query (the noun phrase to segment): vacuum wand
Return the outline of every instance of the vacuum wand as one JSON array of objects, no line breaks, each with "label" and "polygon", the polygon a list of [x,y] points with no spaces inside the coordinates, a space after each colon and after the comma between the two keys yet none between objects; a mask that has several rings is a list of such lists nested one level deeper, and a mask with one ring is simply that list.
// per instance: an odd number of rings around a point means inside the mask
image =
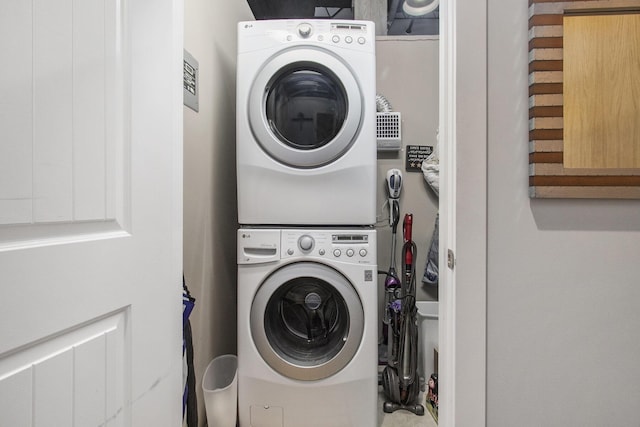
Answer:
[{"label": "vacuum wand", "polygon": [[403,238],[404,244],[403,248],[404,258],[404,271],[406,288],[404,293],[406,294],[411,292],[411,284],[413,272],[414,258],[414,252],[412,249],[412,230],[413,214],[406,214],[404,218],[403,227]]}]

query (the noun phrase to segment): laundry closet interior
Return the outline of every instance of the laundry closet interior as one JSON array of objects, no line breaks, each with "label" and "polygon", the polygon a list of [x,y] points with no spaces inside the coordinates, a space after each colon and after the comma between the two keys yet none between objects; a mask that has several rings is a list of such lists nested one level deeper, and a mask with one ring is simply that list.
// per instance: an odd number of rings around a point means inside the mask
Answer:
[{"label": "laundry closet interior", "polygon": [[[238,354],[240,366],[245,352],[262,339],[271,348],[268,324],[259,334],[252,330],[255,321],[266,323],[272,297],[302,299],[304,315],[293,309],[291,315],[277,314],[285,326],[302,316],[320,317],[301,321],[308,342],[315,339],[314,333],[325,334],[340,322],[340,301],[320,314],[325,297],[319,289],[299,293],[279,290],[281,286],[267,283],[274,277],[293,289],[298,278],[315,275],[313,264],[327,265],[351,282],[350,274],[374,275],[361,285],[345,286],[354,290],[365,319],[349,318],[346,336],[357,333],[350,328],[363,321],[365,336],[375,330],[375,345],[369,343],[363,360],[377,364],[376,384],[380,382],[385,368],[387,326],[382,323],[385,311],[385,281],[392,263],[392,241],[395,237],[395,267],[401,275],[404,269],[403,234],[407,214],[411,215],[416,308],[415,322],[419,333],[415,363],[421,386],[428,390],[429,375],[437,372],[438,279],[431,274],[432,283],[422,282],[438,216],[438,197],[420,165],[438,146],[439,90],[439,38],[437,34],[437,8],[431,15],[431,29],[421,29],[419,20],[400,15],[391,35],[367,36],[362,44],[375,43],[375,89],[365,97],[369,110],[374,97],[387,102],[387,113],[398,113],[399,146],[376,149],[371,170],[374,182],[370,186],[375,203],[372,219],[356,214],[353,222],[340,218],[323,223],[321,209],[331,218],[330,196],[323,206],[313,207],[313,222],[295,214],[300,197],[313,197],[322,189],[310,188],[310,195],[298,194],[287,202],[287,191],[272,198],[282,205],[282,222],[268,205],[262,212],[256,203],[247,217],[242,193],[249,191],[236,183],[246,166],[245,157],[236,160],[236,140],[243,132],[234,125],[242,109],[252,109],[236,98],[236,87],[243,84],[244,74],[237,74],[238,23],[257,22],[249,5],[227,5],[215,15],[209,6],[196,2],[185,5],[185,50],[199,62],[199,112],[185,106],[184,121],[185,168],[184,261],[186,282],[197,301],[192,317],[195,375],[200,379],[210,360],[222,354]],[[306,374],[313,370],[286,351],[287,341],[269,357],[258,349],[259,357],[267,361],[264,372],[277,378],[291,374],[291,366],[300,367],[301,377],[286,378],[272,389],[269,380],[252,370],[251,390],[262,390],[249,397],[243,389],[243,375],[238,376],[239,402],[240,425],[284,425],[293,412],[284,399],[271,405],[258,401],[290,384],[304,383],[302,388],[292,388],[291,397],[333,381],[338,385],[329,392],[340,395],[340,373],[349,372],[349,359],[329,373]],[[361,393],[377,396],[373,406],[368,402],[359,406],[378,413],[360,418],[356,409],[344,418],[355,427],[359,419],[374,420],[381,426],[429,426],[437,424],[430,410],[417,415],[406,408],[383,413],[386,397],[381,384],[374,390]],[[338,34],[344,41],[353,29],[356,42],[365,21],[329,6],[319,8],[311,22],[311,33]],[[388,172],[398,170],[403,182],[399,195],[397,233],[392,233]],[[312,270],[287,276],[272,264],[311,266]],[[245,280],[257,280],[255,294],[238,290]],[[341,262],[360,259],[369,266],[343,269]],[[321,391],[310,394],[310,409],[323,398]],[[296,21],[287,31],[299,34],[308,30]],[[352,305],[349,289],[338,294],[346,306]],[[206,411],[199,395],[200,425],[205,425]],[[203,26],[198,15],[213,17],[215,25]],[[261,297],[263,313],[248,313]],[[214,39],[214,49],[202,41],[203,31]],[[356,358],[364,356],[360,341],[352,348]],[[356,27],[345,31],[337,26],[345,19]],[[315,426],[346,425],[317,419]],[[310,364],[331,365],[332,352],[321,361]],[[324,159],[324,165],[306,165],[306,170],[325,167],[332,162]],[[324,63],[331,74],[341,75],[334,65]],[[273,292],[259,297],[260,289],[271,286]],[[327,407],[325,411],[348,412],[348,408]],[[375,299],[362,298],[362,292],[376,292]],[[271,213],[275,216],[260,223],[260,215]],[[416,403],[428,403],[422,390]],[[374,125],[379,119],[377,113],[366,122]],[[401,10],[400,1],[387,5]],[[314,58],[301,58],[304,64],[312,63]],[[243,137],[255,137],[255,128]],[[262,264],[269,266],[262,273],[257,272]],[[335,351],[343,357],[340,342]],[[265,77],[267,87],[275,82]],[[287,262],[287,253],[297,259]],[[373,300],[376,304],[375,310],[368,306]],[[276,321],[271,331],[279,329]],[[246,255],[247,263],[239,262]]]}]

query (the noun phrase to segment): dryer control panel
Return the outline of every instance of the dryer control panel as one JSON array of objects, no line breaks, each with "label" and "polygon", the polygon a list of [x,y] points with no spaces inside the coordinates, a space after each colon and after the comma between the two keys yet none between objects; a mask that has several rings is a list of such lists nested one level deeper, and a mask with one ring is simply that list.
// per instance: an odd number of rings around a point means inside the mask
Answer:
[{"label": "dryer control panel", "polygon": [[338,47],[346,49],[375,53],[375,30],[373,22],[352,20],[306,19],[286,19],[282,20],[265,20],[238,22],[238,53],[267,48],[271,46],[292,45],[316,45],[330,47]]}]

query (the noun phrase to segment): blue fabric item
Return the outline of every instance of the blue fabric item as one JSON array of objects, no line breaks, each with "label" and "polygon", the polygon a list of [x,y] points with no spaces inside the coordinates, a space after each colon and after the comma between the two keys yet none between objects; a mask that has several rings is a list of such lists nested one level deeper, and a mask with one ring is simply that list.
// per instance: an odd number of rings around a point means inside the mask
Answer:
[{"label": "blue fabric item", "polygon": [[438,285],[439,269],[438,265],[439,229],[439,213],[436,218],[436,219],[428,254],[425,270],[422,280],[423,283],[430,285]]},{"label": "blue fabric item", "polygon": [[189,318],[195,306],[195,299],[190,294],[183,276],[183,295],[182,299],[183,305],[183,396],[183,420],[186,414],[186,427],[197,427],[198,423],[197,408],[197,399],[195,391],[195,375],[193,363],[193,353],[192,332]]},{"label": "blue fabric item", "polygon": [[195,298],[191,297],[190,293],[183,283],[183,328],[185,327],[189,319],[191,313],[195,305]]}]

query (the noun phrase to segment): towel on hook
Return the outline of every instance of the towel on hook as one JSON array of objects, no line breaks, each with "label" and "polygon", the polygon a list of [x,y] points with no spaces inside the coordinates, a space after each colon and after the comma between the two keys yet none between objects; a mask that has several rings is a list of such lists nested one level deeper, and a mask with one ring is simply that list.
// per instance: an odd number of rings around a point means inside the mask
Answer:
[{"label": "towel on hook", "polygon": [[[439,272],[438,266],[439,226],[439,213],[436,218],[435,224],[427,257],[425,271],[422,279],[423,283],[430,285],[437,285]],[[421,167],[424,178],[436,195],[439,196],[439,134],[437,134],[437,141],[433,151],[422,163]]]},{"label": "towel on hook", "polygon": [[430,187],[438,197],[439,193],[439,142],[437,142],[431,154],[428,155],[426,159],[424,159],[421,165],[421,169],[423,173],[424,178]]}]

